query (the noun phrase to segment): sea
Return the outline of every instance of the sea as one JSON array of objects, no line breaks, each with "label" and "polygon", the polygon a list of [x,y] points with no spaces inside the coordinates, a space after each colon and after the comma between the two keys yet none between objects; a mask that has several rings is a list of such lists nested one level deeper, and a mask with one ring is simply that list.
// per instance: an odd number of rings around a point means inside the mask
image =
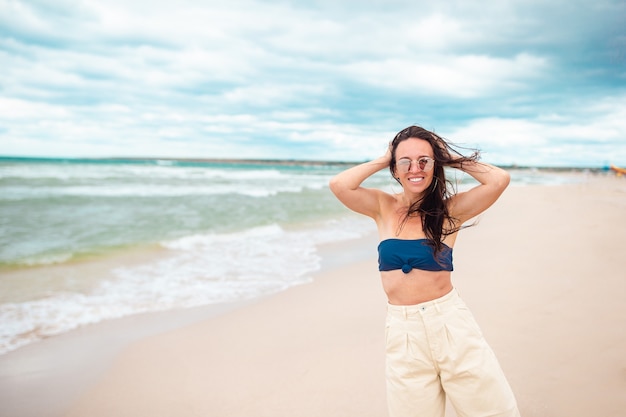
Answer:
[{"label": "sea", "polygon": [[[254,299],[312,281],[312,275],[322,267],[321,246],[351,240],[375,233],[375,226],[370,219],[351,213],[336,200],[328,188],[329,179],[350,164],[289,161],[206,161],[143,159],[47,159],[0,157],[0,354],[85,325],[141,313],[164,311]],[[521,170],[511,177],[514,185],[557,184],[578,181],[580,177],[536,170]],[[398,193],[399,188],[386,170],[369,178],[364,185]],[[459,189],[472,186],[473,180],[464,174],[454,179]]]}]

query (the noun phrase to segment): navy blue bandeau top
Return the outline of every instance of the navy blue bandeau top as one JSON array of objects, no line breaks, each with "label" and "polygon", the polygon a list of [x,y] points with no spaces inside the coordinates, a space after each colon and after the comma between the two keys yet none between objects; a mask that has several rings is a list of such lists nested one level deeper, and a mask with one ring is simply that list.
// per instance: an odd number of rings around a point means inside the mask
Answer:
[{"label": "navy blue bandeau top", "polygon": [[453,271],[452,249],[443,243],[443,250],[436,256],[435,256],[433,247],[429,245],[427,239],[416,239],[412,240],[398,239],[387,239],[380,242],[378,249],[379,256],[378,260],[379,264],[379,271],[387,271],[400,269],[407,274],[413,269],[417,269],[429,271]]}]

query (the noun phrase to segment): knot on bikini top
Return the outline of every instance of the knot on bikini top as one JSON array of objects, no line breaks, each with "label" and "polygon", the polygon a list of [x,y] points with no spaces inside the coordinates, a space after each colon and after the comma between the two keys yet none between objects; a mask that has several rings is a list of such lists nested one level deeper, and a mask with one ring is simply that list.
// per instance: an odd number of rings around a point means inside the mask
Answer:
[{"label": "knot on bikini top", "polygon": [[388,271],[401,269],[406,275],[413,269],[417,269],[429,271],[452,271],[453,267],[452,248],[444,244],[443,249],[438,255],[435,255],[434,248],[429,244],[427,239],[417,239],[413,240],[397,239],[387,239],[380,242],[378,249],[379,256],[378,260],[379,266],[379,271]]}]

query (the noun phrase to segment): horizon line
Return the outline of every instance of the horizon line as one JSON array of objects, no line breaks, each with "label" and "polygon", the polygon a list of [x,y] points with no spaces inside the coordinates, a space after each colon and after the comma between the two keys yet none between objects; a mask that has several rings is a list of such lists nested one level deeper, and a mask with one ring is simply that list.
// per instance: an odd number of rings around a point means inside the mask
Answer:
[{"label": "horizon line", "polygon": [[[195,163],[226,163],[257,164],[268,165],[272,164],[281,165],[356,165],[370,160],[349,161],[345,160],[310,160],[287,158],[280,159],[272,158],[203,158],[181,157],[152,157],[146,156],[142,157],[128,156],[88,157],[21,156],[9,155],[0,155],[0,161],[12,160],[19,161],[61,161],[84,162],[96,161],[143,162],[172,162]],[[576,170],[610,170],[614,164],[606,164],[602,166],[546,165],[496,164],[495,165],[502,168],[511,169],[529,169]]]}]

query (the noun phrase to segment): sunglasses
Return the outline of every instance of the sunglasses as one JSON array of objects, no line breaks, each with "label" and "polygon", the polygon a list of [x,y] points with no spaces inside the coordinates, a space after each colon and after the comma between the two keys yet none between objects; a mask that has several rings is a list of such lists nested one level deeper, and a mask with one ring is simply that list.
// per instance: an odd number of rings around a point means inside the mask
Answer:
[{"label": "sunglasses", "polygon": [[419,170],[422,171],[427,172],[432,170],[434,166],[435,160],[429,157],[422,157],[416,160],[412,160],[407,158],[403,158],[397,161],[396,165],[399,171],[407,174],[410,170],[413,162],[416,162]]}]

